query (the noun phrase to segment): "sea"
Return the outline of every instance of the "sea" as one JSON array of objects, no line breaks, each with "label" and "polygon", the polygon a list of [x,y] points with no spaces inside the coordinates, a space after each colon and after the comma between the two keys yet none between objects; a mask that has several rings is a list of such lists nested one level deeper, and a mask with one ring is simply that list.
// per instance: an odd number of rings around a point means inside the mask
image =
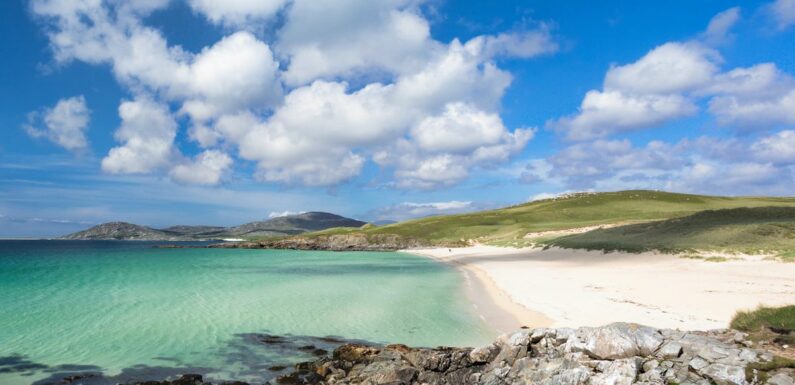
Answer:
[{"label": "sea", "polygon": [[262,384],[289,371],[292,364],[313,359],[348,341],[377,344],[401,343],[413,346],[477,346],[491,341],[496,334],[476,313],[462,293],[463,278],[453,268],[417,255],[387,252],[343,252],[190,248],[158,248],[159,243],[135,241],[58,241],[1,240],[0,245],[0,385],[57,384],[65,377],[77,378],[72,384],[100,385],[169,378],[185,373],[196,373],[214,381],[236,380]]}]

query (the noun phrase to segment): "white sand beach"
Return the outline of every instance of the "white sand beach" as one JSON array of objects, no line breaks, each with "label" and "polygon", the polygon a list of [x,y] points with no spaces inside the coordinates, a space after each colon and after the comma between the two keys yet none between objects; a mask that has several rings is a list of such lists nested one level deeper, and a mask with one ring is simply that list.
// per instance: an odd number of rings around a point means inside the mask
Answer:
[{"label": "white sand beach", "polygon": [[618,321],[633,322],[659,327],[701,330],[725,328],[737,310],[752,309],[760,305],[778,306],[795,303],[795,263],[784,263],[753,258],[720,262],[711,262],[683,258],[673,255],[653,253],[632,254],[560,249],[525,248],[521,249],[485,246],[462,248],[413,249],[405,251],[459,266],[467,280],[467,293],[476,309],[487,322],[500,331],[511,330],[523,325],[533,327],[544,326],[563,327],[596,326]]}]

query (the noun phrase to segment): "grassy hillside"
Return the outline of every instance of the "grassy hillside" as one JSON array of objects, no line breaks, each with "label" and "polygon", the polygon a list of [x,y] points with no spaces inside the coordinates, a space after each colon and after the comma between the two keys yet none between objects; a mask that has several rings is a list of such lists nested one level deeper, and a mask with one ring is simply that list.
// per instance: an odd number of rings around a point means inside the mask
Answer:
[{"label": "grassy hillside", "polygon": [[695,250],[732,251],[749,253],[784,252],[783,257],[787,258],[795,248],[795,207],[769,207],[741,208],[703,211],[689,216],[666,220],[595,230],[586,233],[566,236],[547,241],[546,244],[560,247],[609,250],[619,250],[636,252],[654,249],[658,250],[679,251]]},{"label": "grassy hillside", "polygon": [[795,208],[795,198],[733,197],[717,197],[639,190],[590,194],[579,194],[569,197],[543,200],[501,209],[458,215],[430,217],[385,226],[363,229],[332,229],[311,235],[343,233],[393,234],[409,238],[421,239],[433,244],[452,244],[471,239],[486,243],[505,244],[520,240],[529,232],[550,231],[605,224],[646,222],[688,216],[700,211],[744,207],[786,206]]}]

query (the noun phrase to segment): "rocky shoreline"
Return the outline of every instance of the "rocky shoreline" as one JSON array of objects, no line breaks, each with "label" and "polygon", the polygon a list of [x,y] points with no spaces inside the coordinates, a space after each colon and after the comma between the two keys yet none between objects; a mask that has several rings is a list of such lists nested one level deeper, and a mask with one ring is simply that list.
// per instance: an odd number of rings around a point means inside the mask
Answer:
[{"label": "rocky shoreline", "polygon": [[209,245],[208,248],[236,248],[259,249],[283,249],[306,250],[341,251],[394,251],[406,249],[436,246],[422,240],[391,234],[366,234],[357,233],[353,234],[339,234],[307,236],[296,236],[284,238],[274,238],[257,241],[241,242],[231,242]]},{"label": "rocky shoreline", "polygon": [[[687,384],[702,385],[795,385],[795,352],[790,346],[751,342],[747,334],[730,330],[720,330],[708,332],[688,332],[621,323],[595,328],[526,329],[499,337],[494,343],[477,348],[412,348],[402,345],[374,346],[355,344],[343,344],[329,356],[296,365],[291,373],[280,376],[272,382],[276,384],[360,384],[419,385],[468,384],[497,385],[530,384],[553,385],[683,385]],[[176,380],[141,382],[135,385],[210,385],[197,375],[186,375]],[[226,384],[244,385],[241,381]]]}]

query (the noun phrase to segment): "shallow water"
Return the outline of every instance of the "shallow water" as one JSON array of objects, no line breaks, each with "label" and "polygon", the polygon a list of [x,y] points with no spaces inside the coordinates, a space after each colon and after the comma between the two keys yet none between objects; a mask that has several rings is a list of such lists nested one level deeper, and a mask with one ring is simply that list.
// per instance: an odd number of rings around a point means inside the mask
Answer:
[{"label": "shallow water", "polygon": [[[461,277],[453,269],[424,258],[401,253],[326,252],[220,249],[156,249],[153,243],[73,241],[0,241],[0,385],[43,383],[70,373],[92,372],[104,375],[84,383],[122,382],[155,378],[188,371],[202,373],[213,379],[232,379],[261,382],[274,375],[267,367],[311,358],[311,354],[295,348],[308,345],[331,349],[335,343],[314,338],[322,335],[384,343],[397,342],[418,346],[475,345],[490,341],[493,332],[476,316],[460,293]],[[280,344],[266,344],[253,332],[292,336]]]}]

